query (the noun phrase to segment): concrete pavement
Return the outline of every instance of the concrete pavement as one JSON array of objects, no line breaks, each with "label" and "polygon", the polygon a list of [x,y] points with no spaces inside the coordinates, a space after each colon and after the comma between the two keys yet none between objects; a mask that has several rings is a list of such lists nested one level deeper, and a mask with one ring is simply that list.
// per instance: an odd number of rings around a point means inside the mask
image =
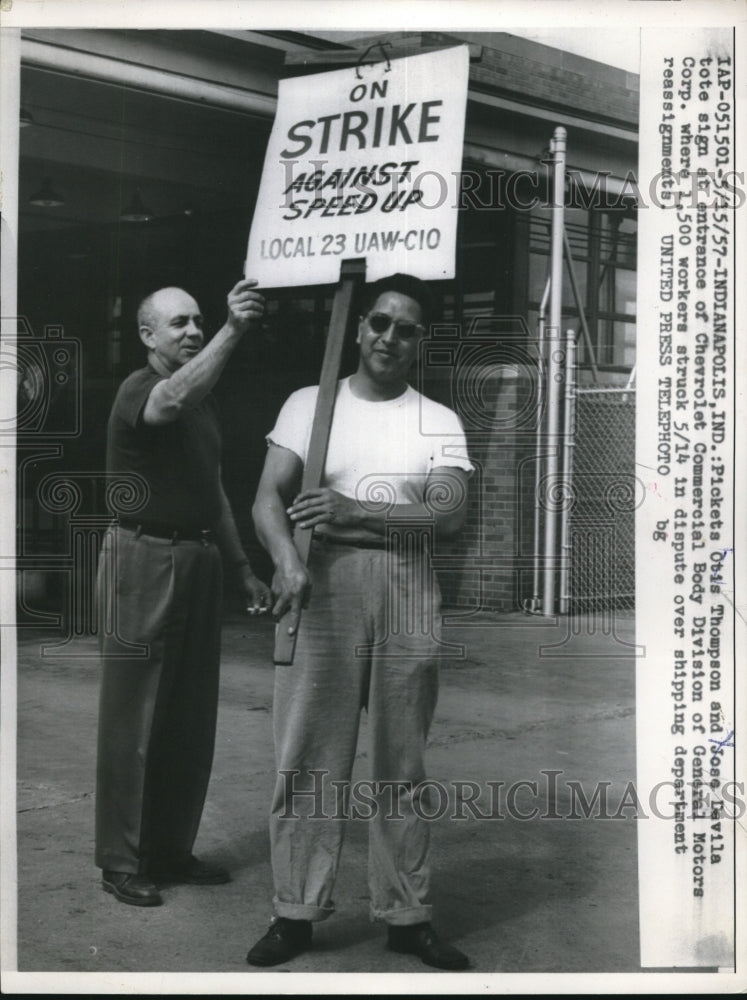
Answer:
[{"label": "concrete pavement", "polygon": [[[638,967],[636,836],[630,809],[614,818],[579,818],[579,788],[589,801],[598,782],[607,782],[608,817],[614,816],[628,783],[635,779],[634,671],[632,618],[616,618],[614,632],[567,636],[569,621],[554,624],[518,614],[480,617],[448,626],[445,637],[464,651],[447,650],[442,666],[440,698],[428,748],[429,776],[441,782],[449,795],[448,807],[432,827],[436,927],[470,956],[474,972],[635,972]],[[274,776],[271,721],[273,627],[271,621],[244,619],[231,611],[225,621],[220,715],[214,770],[195,853],[230,867],[234,881],[222,887],[166,887],[164,907],[145,909],[124,906],[102,891],[93,860],[93,814],[98,666],[94,639],[84,638],[41,656],[40,645],[60,640],[54,633],[19,628],[18,709],[18,969],[67,972],[224,972],[258,974],[244,962],[247,949],[267,928],[272,893],[266,815]],[[336,915],[315,928],[314,949],[276,971],[390,973],[433,972],[416,960],[384,950],[385,929],[369,921],[366,876],[366,822],[351,822],[335,894]],[[364,714],[355,777],[366,777]],[[512,810],[506,797],[514,784]]]}]

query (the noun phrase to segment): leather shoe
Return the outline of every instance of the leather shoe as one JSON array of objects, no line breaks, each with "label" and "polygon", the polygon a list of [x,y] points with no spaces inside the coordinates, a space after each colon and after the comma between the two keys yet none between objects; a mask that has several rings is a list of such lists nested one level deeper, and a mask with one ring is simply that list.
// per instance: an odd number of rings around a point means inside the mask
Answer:
[{"label": "leather shoe", "polygon": [[156,887],[150,880],[148,876],[137,874],[104,870],[102,874],[102,888],[106,892],[114,895],[116,899],[126,904],[145,907],[162,905],[163,900]]},{"label": "leather shoe", "polygon": [[312,926],[309,920],[296,920],[280,917],[272,923],[268,931],[253,947],[248,953],[246,959],[248,964],[265,967],[277,965],[290,960],[310,947],[312,936]]},{"label": "leather shoe", "polygon": [[161,870],[153,875],[156,880],[173,884],[210,885],[224,884],[230,881],[230,873],[222,867],[201,861],[194,856],[190,856],[188,860],[182,864]]},{"label": "leather shoe", "polygon": [[447,970],[458,971],[468,968],[469,961],[466,955],[451,945],[441,942],[430,923],[421,923],[412,925],[401,926],[388,925],[388,949],[400,953],[417,955],[426,965]]}]

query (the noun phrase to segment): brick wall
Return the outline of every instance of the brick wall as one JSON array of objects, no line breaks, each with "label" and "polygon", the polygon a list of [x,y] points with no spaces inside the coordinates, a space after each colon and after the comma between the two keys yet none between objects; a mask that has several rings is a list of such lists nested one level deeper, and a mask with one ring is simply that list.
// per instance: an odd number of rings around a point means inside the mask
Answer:
[{"label": "brick wall", "polygon": [[460,32],[455,33],[429,32],[392,32],[366,39],[367,46],[379,40],[393,46],[389,51],[396,54],[398,48],[460,44],[465,41],[481,47],[481,59],[470,64],[470,89],[498,94],[532,106],[565,111],[573,109],[573,114],[630,128],[637,127],[639,98],[639,76],[609,65],[504,32]]},{"label": "brick wall", "polygon": [[479,381],[480,414],[461,415],[467,435],[470,457],[477,468],[470,482],[469,506],[465,525],[457,540],[439,546],[439,576],[445,606],[495,611],[510,611],[521,607],[521,599],[529,596],[525,589],[532,549],[534,429],[537,413],[532,389],[534,382],[524,367],[507,365],[497,367]]}]

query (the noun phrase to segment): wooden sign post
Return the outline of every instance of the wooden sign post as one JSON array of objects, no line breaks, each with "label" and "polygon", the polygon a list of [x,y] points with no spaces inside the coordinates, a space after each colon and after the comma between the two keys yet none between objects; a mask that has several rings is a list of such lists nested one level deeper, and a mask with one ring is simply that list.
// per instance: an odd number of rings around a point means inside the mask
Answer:
[{"label": "wooden sign post", "polygon": [[[301,490],[319,487],[322,480],[337,389],[344,339],[348,327],[355,290],[365,279],[366,258],[342,260],[340,271],[340,283],[335,294],[326,344],[307,458],[304,466]],[[279,665],[290,665],[293,661],[298,626],[292,635],[288,634],[291,612],[286,612],[276,625],[274,662]],[[307,564],[313,534],[313,530],[296,526],[294,532],[294,544],[303,563]]]}]

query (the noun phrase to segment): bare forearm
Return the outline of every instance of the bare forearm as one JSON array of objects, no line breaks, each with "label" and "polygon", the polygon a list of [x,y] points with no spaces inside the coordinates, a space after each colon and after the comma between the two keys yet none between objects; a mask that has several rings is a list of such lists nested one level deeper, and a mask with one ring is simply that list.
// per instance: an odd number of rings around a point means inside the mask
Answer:
[{"label": "bare forearm", "polygon": [[437,538],[450,538],[461,528],[465,515],[466,488],[462,472],[435,480],[426,488],[423,501],[388,505],[376,511],[371,503],[363,503],[325,487],[304,490],[296,498],[288,510],[292,523],[303,529],[318,528],[326,534],[352,542],[378,541],[386,535],[387,527],[393,522],[405,522],[433,524]]},{"label": "bare forearm", "polygon": [[215,385],[242,335],[242,331],[232,324],[226,323],[207,345],[194,357],[157,386],[154,390],[155,400],[164,416],[170,415],[174,418],[183,410],[200,402]]},{"label": "bare forearm", "polygon": [[406,504],[397,504],[379,514],[371,514],[365,511],[364,524],[374,530],[385,533],[387,521],[398,520],[429,521],[433,522],[436,538],[447,539],[457,534],[463,525],[467,509],[467,473],[459,468],[436,468],[428,475],[423,494],[423,501]]},{"label": "bare forearm", "polygon": [[461,509],[448,511],[435,511],[433,506],[422,503],[411,504],[395,504],[384,511],[373,512],[360,509],[360,518],[355,526],[358,531],[364,531],[374,539],[382,538],[386,533],[387,525],[396,521],[403,522],[433,523],[436,538],[449,538],[456,534],[461,528],[465,516]]},{"label": "bare forearm", "polygon": [[221,509],[220,518],[216,526],[216,532],[219,546],[227,562],[236,566],[248,563],[240,538],[229,502],[223,490],[221,490]]},{"label": "bare forearm", "polygon": [[253,519],[258,539],[270,556],[275,567],[286,566],[298,560],[298,554],[293,541],[291,528],[282,497],[275,491],[259,489],[253,508]]},{"label": "bare forearm", "polygon": [[140,328],[141,336],[149,350],[149,359],[154,368],[165,377],[153,387],[144,408],[143,419],[146,424],[159,425],[177,420],[184,409],[198,404],[214,386],[242,336],[252,325],[260,320],[264,310],[264,298],[256,289],[255,279],[242,279],[230,291],[227,298],[228,313],[226,323],[206,346],[183,364],[178,364],[173,354],[165,353],[165,345],[177,345],[197,347],[196,330],[201,328],[201,320],[191,328],[187,323],[187,317],[177,314],[170,319],[155,320],[155,326],[143,323]]},{"label": "bare forearm", "polygon": [[250,615],[266,613],[271,605],[271,596],[269,588],[256,576],[248,558],[245,553],[236,526],[232,511],[225,493],[221,487],[221,516],[216,528],[218,542],[224,557],[234,569],[247,601],[246,610]]}]

